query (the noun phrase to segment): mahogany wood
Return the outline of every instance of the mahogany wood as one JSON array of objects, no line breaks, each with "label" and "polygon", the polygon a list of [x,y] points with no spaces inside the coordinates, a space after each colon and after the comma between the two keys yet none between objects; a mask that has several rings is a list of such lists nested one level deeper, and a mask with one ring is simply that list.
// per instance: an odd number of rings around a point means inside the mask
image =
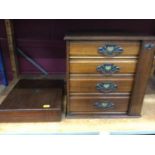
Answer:
[{"label": "mahogany wood", "polygon": [[[123,36],[85,35],[66,36],[65,39],[69,42],[69,46],[67,46],[68,56],[68,86],[68,116],[87,116],[89,117],[103,113],[105,116],[105,111],[103,112],[99,110],[94,108],[93,104],[97,99],[107,97],[111,97],[111,100],[122,103],[120,107],[112,112],[119,114],[124,105],[124,115],[133,116],[139,116],[141,111],[143,98],[145,93],[145,89],[147,84],[147,80],[149,76],[153,60],[154,47],[150,49],[145,47],[144,49],[145,44],[148,43],[155,44],[154,39],[155,41],[155,36],[129,36],[125,35]],[[103,56],[98,52],[98,48],[108,43],[116,44],[125,50],[118,56],[111,57],[109,56]],[[96,67],[105,63],[111,63],[120,67],[120,72],[106,76],[96,71]],[[110,82],[114,83],[118,85],[118,87],[115,91],[108,93],[99,92],[96,88],[96,84],[102,82]],[[129,95],[128,101],[122,100],[123,95]],[[107,112],[111,117],[114,113]],[[122,99],[115,99],[116,96]]]},{"label": "mahogany wood", "polygon": [[15,78],[17,78],[19,74],[18,67],[18,63],[16,54],[15,49],[14,33],[13,24],[11,20],[7,19],[5,20],[3,21],[5,21],[5,25],[7,37],[8,45],[10,56],[10,60],[13,74],[14,79]]},{"label": "mahogany wood", "polygon": [[107,82],[112,82],[116,84],[117,84],[118,88],[113,92],[130,92],[132,89],[133,82],[133,78],[129,77],[125,78],[127,77],[119,78],[103,77],[98,78],[92,77],[72,77],[74,78],[70,78],[70,86],[69,90],[70,88],[70,93],[100,93],[96,88],[96,84],[98,83]]},{"label": "mahogany wood", "polygon": [[[123,96],[125,97],[119,96],[110,96],[106,97],[86,96],[71,96],[70,99],[69,106],[68,108],[70,113],[77,112],[94,112],[102,114],[120,112],[124,112],[126,113],[128,108],[129,98],[128,96]],[[97,108],[95,105],[96,102],[104,102],[106,101],[111,102],[115,105],[114,106],[113,108],[105,109],[101,108]]]},{"label": "mahogany wood", "polygon": [[70,71],[68,71],[72,74],[101,74],[101,73],[97,71],[97,67],[104,64],[112,64],[120,68],[118,72],[114,73],[115,74],[131,74],[135,73],[137,60],[135,59],[113,59],[115,60],[111,59],[110,60],[108,59],[93,59],[89,58],[91,59],[70,59],[70,64],[69,62]]},{"label": "mahogany wood", "polygon": [[62,80],[25,80],[23,79],[18,82],[9,94],[5,99],[0,106],[0,122],[21,121],[51,121],[56,121],[61,120],[62,105],[63,93],[63,86],[64,84]]},{"label": "mahogany wood", "polygon": [[66,38],[63,39],[70,41],[101,41],[105,40],[112,41],[110,40],[120,41],[124,40],[128,41],[135,40],[133,41],[142,40],[155,40],[155,36],[153,35],[149,35],[145,34],[143,35],[139,33],[140,34],[132,33],[111,33],[107,32],[109,33],[93,33],[85,34],[87,33],[70,34],[64,37]]},{"label": "mahogany wood", "polygon": [[109,44],[115,44],[122,48],[123,48],[123,52],[118,56],[137,56],[139,53],[139,48],[140,43],[137,41],[73,41],[75,42],[71,42],[70,47],[70,51],[69,55],[72,56],[102,56],[103,58],[103,55],[98,52],[98,48],[101,47],[102,47],[108,43]]},{"label": "mahogany wood", "polygon": [[141,112],[143,100],[145,92],[147,85],[147,84],[150,74],[153,62],[155,50],[155,47],[151,49],[146,49],[145,46],[147,43],[151,43],[151,42],[155,44],[154,40],[153,42],[148,40],[149,41],[143,41],[141,45],[141,50],[138,62],[138,64],[136,72],[135,81],[133,87],[132,95],[131,100],[131,104],[130,102],[129,108],[128,115],[141,115]]}]

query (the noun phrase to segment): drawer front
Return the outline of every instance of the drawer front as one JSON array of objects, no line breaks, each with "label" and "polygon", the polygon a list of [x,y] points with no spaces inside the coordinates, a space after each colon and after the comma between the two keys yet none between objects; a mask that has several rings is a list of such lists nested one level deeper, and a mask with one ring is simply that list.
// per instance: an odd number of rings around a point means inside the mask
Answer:
[{"label": "drawer front", "polygon": [[129,100],[129,96],[113,96],[105,97],[81,96],[71,96],[70,98],[69,109],[68,107],[69,112],[77,113],[80,112],[87,112],[104,113],[126,113],[128,109]]},{"label": "drawer front", "polygon": [[140,42],[136,41],[101,41],[75,41],[70,43],[69,51],[70,56],[137,56],[139,54],[140,46]]},{"label": "drawer front", "polygon": [[131,74],[135,73],[136,65],[137,61],[136,59],[122,60],[115,60],[93,59],[89,59],[85,60],[81,59],[71,59],[70,62],[69,66],[70,70],[70,73],[77,74],[110,74],[120,74],[122,73]]},{"label": "drawer front", "polygon": [[131,91],[132,89],[133,82],[133,78],[132,77],[126,78],[109,78],[111,77],[99,78],[88,77],[74,78],[74,77],[70,79],[69,84],[69,88],[71,93],[108,93],[123,92],[127,93]]}]

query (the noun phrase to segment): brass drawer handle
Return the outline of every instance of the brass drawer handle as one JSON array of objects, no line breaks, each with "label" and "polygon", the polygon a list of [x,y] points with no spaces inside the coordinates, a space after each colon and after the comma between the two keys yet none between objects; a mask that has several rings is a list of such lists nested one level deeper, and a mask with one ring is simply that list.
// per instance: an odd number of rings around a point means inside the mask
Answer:
[{"label": "brass drawer handle", "polygon": [[112,74],[117,72],[121,69],[119,67],[113,64],[102,64],[104,65],[97,66],[96,70],[99,72],[103,74]]},{"label": "brass drawer handle", "polygon": [[101,92],[107,93],[115,91],[117,88],[118,87],[117,84],[111,82],[107,82],[105,83],[97,83],[96,85],[96,89]]},{"label": "brass drawer handle", "polygon": [[93,105],[97,108],[100,109],[104,109],[105,110],[114,108],[114,103],[106,101],[104,102],[97,102]]},{"label": "brass drawer handle", "polygon": [[106,56],[115,56],[119,55],[123,52],[123,48],[120,47],[116,45],[107,44],[103,46],[98,48],[98,52],[103,55]]}]

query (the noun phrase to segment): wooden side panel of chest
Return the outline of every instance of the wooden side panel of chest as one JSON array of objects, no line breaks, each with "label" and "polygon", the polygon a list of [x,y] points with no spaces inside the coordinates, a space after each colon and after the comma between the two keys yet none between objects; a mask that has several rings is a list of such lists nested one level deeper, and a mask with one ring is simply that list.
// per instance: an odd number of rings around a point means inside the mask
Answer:
[{"label": "wooden side panel of chest", "polygon": [[146,86],[150,71],[153,60],[155,38],[151,37],[121,37],[104,37],[80,37],[75,37],[70,36],[66,37],[67,43],[67,115],[76,116],[90,116],[99,115],[103,116],[108,115],[108,116],[112,115],[135,116],[139,116],[141,113],[142,104]]}]

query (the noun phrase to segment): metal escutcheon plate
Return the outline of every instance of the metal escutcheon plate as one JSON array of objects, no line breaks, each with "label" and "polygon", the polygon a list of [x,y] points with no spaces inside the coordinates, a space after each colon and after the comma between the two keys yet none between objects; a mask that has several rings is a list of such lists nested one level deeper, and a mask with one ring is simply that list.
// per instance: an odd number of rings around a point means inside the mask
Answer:
[{"label": "metal escutcheon plate", "polygon": [[110,109],[114,108],[114,103],[108,101],[104,101],[102,102],[97,102],[93,105],[97,108],[100,109]]},{"label": "metal escutcheon plate", "polygon": [[100,73],[105,74],[112,74],[117,72],[121,69],[119,67],[113,64],[102,64],[104,65],[97,66],[96,70]]},{"label": "metal escutcheon plate", "polygon": [[98,91],[107,93],[110,92],[114,92],[117,88],[117,84],[110,82],[106,82],[104,83],[98,83],[96,84],[96,88]]},{"label": "metal escutcheon plate", "polygon": [[119,55],[123,52],[123,48],[120,47],[116,45],[112,44],[107,44],[103,46],[98,48],[98,52],[103,55],[106,56],[115,56]]}]

